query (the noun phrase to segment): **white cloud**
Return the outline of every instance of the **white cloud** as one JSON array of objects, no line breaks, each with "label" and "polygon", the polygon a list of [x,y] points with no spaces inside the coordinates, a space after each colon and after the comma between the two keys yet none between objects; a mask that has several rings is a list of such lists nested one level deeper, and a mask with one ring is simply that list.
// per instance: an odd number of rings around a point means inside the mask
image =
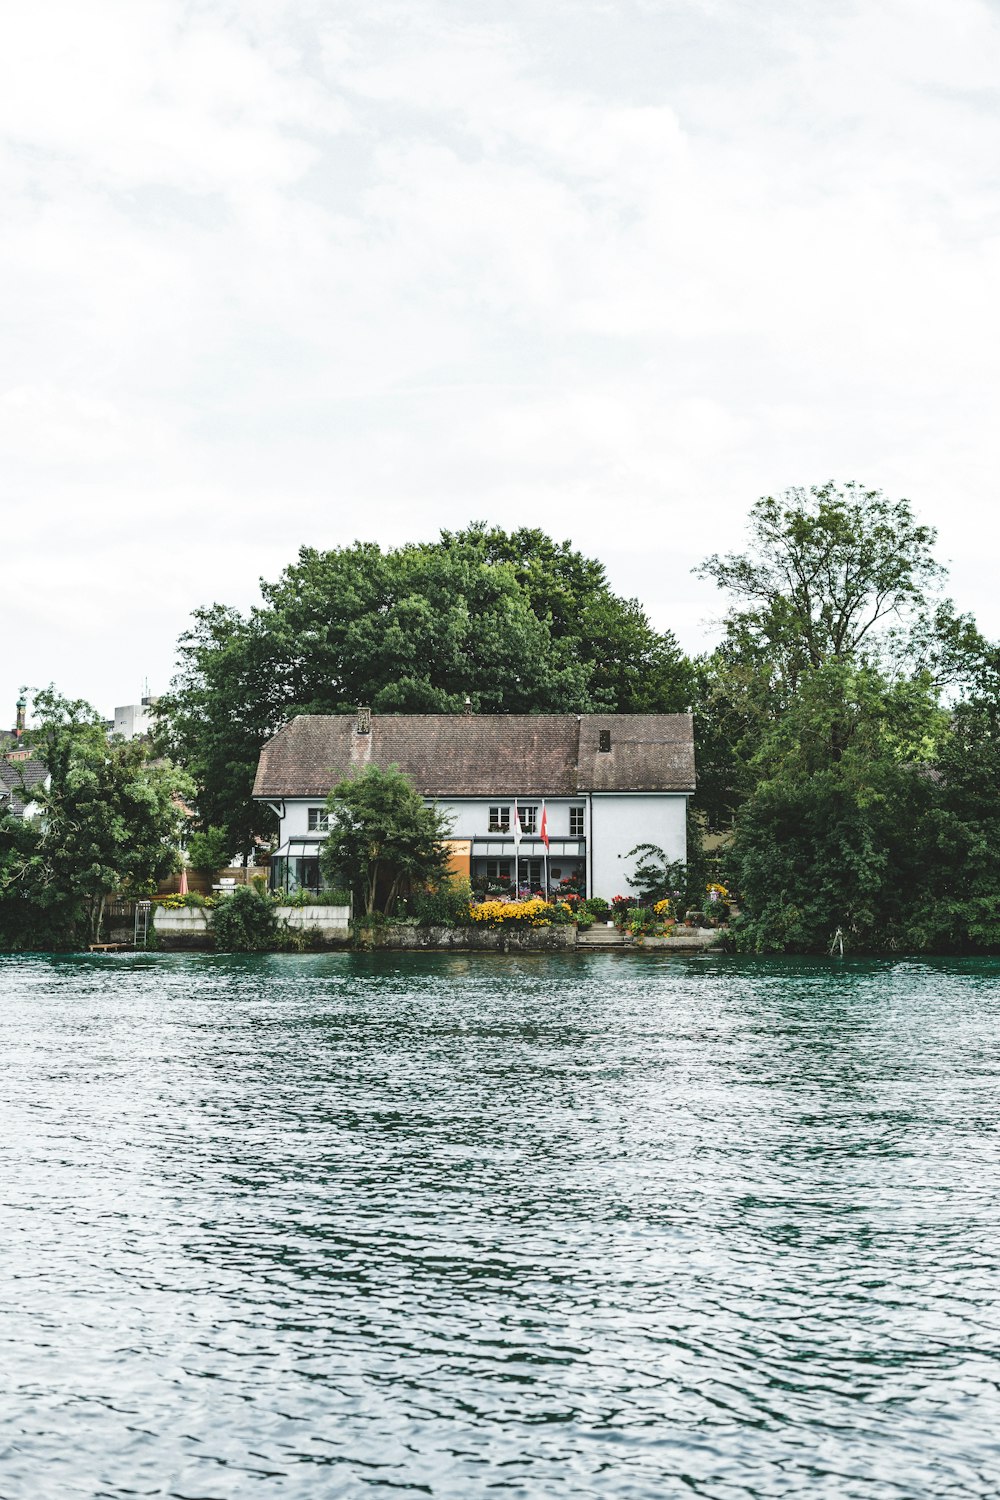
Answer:
[{"label": "white cloud", "polygon": [[109,706],[145,676],[163,687],[176,637],[193,605],[216,598],[242,603],[305,542],[329,546],[361,534],[393,542],[474,518],[542,525],[607,558],[614,581],[693,645],[718,603],[687,571],[701,555],[732,540],[753,497],[788,484],[854,476],[910,497],[940,527],[965,598],[1000,635],[1000,611],[979,560],[992,528],[1000,315],[994,293],[1000,205],[994,170],[1000,144],[991,91],[1000,59],[998,16],[984,0],[870,0],[818,8],[781,0],[765,10],[730,0],[553,0],[544,7],[513,0],[498,23],[453,0],[323,7],[314,0],[93,0],[42,0],[9,16],[0,67],[1,283],[6,290],[0,366],[0,440],[7,547],[22,653],[5,653],[0,712],[22,681],[56,681]]}]

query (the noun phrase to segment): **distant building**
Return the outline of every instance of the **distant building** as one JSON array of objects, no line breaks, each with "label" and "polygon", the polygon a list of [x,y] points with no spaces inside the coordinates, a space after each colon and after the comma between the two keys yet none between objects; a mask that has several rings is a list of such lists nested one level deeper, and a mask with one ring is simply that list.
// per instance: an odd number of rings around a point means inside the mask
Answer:
[{"label": "distant building", "polygon": [[[297,716],[262,749],[253,796],[274,809],[280,821],[280,844],[271,861],[271,884],[284,888],[319,886],[319,850],[326,833],[326,796],[338,779],[362,774],[369,765],[400,768],[427,802],[435,802],[452,820],[452,868],[477,883],[525,883],[536,890],[543,880],[546,855],[550,887],[569,877],[581,890],[607,898],[631,891],[629,851],[643,842],[661,847],[669,861],[686,861],[686,804],[696,785],[691,715],[373,715],[363,710],[356,716]],[[542,837],[542,807],[546,814],[547,852]]]},{"label": "distant building", "polygon": [[139,703],[115,707],[113,721],[109,726],[109,733],[115,736],[130,740],[151,735],[154,728],[154,711],[157,700],[153,697],[143,697]]},{"label": "distant building", "polygon": [[0,734],[0,817],[11,816],[22,818],[31,805],[31,788],[45,781],[48,773],[45,765],[34,757],[32,750],[24,743],[26,701],[22,695],[17,701],[15,725],[11,730]]}]

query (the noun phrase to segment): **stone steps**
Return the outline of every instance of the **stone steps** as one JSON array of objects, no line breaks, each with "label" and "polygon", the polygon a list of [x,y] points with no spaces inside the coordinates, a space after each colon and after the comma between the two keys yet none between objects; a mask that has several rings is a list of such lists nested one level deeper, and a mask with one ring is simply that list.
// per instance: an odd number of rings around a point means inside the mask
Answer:
[{"label": "stone steps", "polygon": [[577,942],[579,946],[585,946],[606,948],[626,946],[624,936],[617,928],[601,927],[596,926],[586,931],[577,933]]}]

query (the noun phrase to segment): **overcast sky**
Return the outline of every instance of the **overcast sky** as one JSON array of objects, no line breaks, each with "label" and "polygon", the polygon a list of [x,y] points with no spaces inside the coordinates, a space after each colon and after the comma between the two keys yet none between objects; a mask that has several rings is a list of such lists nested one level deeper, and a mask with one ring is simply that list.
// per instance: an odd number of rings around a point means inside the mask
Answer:
[{"label": "overcast sky", "polygon": [[704,642],[719,601],[689,570],[706,552],[734,544],[753,498],[790,485],[854,478],[908,498],[939,531],[957,600],[1000,636],[996,558],[1000,9],[979,0],[535,0],[348,0],[37,0],[5,7],[0,65],[0,171],[2,175],[0,420],[5,604],[0,666],[0,723],[11,718],[18,687],[51,682],[108,710],[168,684],[176,640],[194,606],[219,600],[246,607],[303,543],[325,548],[362,537],[393,544],[481,518],[507,526],[536,524],[606,560],[612,582],[693,649]]}]

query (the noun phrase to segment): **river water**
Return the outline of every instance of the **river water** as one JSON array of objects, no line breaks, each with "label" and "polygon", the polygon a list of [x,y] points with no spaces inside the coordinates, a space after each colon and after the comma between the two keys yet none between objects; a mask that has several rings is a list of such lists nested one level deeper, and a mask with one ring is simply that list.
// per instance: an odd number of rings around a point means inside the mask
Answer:
[{"label": "river water", "polygon": [[598,954],[511,957],[351,955],[257,958],[157,955],[0,959],[0,1500],[130,1497],[567,1497],[994,1497],[1000,1494],[1000,1224],[997,1169],[1000,1092],[1000,963],[758,961]]}]

